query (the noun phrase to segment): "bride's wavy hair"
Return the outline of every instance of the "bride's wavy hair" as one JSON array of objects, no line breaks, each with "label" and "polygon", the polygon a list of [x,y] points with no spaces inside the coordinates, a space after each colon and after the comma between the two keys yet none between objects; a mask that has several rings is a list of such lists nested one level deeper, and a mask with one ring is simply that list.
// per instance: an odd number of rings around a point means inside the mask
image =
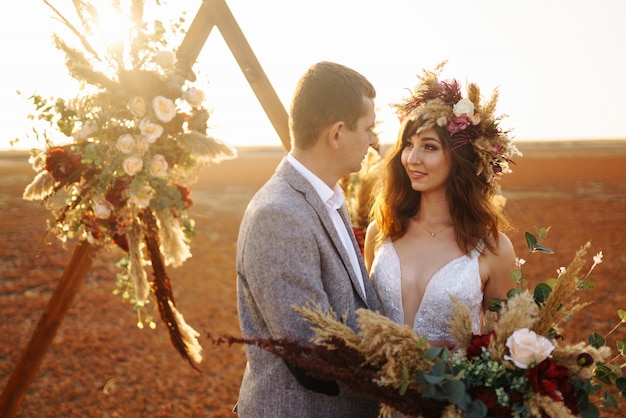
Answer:
[{"label": "bride's wavy hair", "polygon": [[[484,176],[477,175],[479,158],[472,146],[468,144],[453,147],[449,133],[445,127],[433,126],[442,141],[443,150],[451,156],[451,171],[447,181],[447,197],[458,246],[465,253],[469,253],[482,240],[490,251],[494,252],[499,242],[498,231],[508,229],[510,224],[497,205],[493,203],[494,193],[493,188],[486,182]],[[410,219],[419,211],[421,193],[413,189],[401,160],[402,151],[410,138],[424,122],[420,119],[416,120],[405,118],[402,123],[395,146],[386,153],[383,168],[381,191],[376,197],[372,210],[372,217],[377,222],[378,231],[377,244],[388,238],[395,241],[406,233]]]}]

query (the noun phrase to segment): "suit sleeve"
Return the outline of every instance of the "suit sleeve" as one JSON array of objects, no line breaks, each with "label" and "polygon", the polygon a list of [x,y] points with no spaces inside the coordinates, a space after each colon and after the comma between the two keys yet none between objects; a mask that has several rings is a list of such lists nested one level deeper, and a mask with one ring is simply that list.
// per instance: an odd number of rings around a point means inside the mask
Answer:
[{"label": "suit sleeve", "polygon": [[[293,306],[303,306],[308,302],[313,302],[325,309],[329,309],[329,302],[322,281],[318,243],[320,232],[318,222],[304,222],[302,215],[292,210],[283,210],[279,207],[268,206],[258,210],[248,226],[242,251],[242,268],[249,294],[254,298],[254,303],[268,328],[272,338],[288,337],[308,344],[313,334],[309,323],[298,313],[293,310]],[[307,389],[333,396],[339,394],[339,388],[336,382],[310,378],[303,370],[286,364],[298,382]]]}]

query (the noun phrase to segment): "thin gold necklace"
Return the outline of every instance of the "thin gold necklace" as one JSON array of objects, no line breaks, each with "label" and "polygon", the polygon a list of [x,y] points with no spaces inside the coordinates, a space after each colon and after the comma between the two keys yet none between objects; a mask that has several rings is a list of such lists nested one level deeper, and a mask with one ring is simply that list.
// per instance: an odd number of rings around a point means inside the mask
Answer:
[{"label": "thin gold necklace", "polygon": [[418,224],[428,233],[434,238],[437,235],[445,230],[451,226],[453,225],[451,223],[440,230],[436,232],[432,232],[425,227],[420,221],[417,221]]}]

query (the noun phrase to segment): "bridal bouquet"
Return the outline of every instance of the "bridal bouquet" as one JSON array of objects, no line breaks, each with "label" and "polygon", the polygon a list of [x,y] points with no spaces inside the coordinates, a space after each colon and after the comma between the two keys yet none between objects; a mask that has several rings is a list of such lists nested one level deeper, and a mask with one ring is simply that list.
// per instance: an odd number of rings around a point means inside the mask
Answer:
[{"label": "bridal bouquet", "polygon": [[[417,335],[410,327],[398,324],[375,312],[364,310],[357,311],[360,330],[358,334],[346,326],[335,314],[311,305],[295,308],[310,322],[315,333],[312,347],[289,341],[247,341],[261,346],[317,378],[339,380],[351,388],[379,399],[383,405],[381,416],[391,415],[394,410],[410,416],[437,417],[599,417],[598,407],[618,407],[614,391],[626,397],[626,379],[621,372],[625,357],[626,347],[622,341],[617,342],[618,354],[613,357],[604,337],[594,332],[585,343],[562,344],[561,325],[586,306],[574,295],[580,289],[594,287],[587,277],[602,260],[602,252],[594,256],[591,268],[582,276],[586,253],[590,246],[588,242],[576,254],[569,266],[558,270],[558,277],[538,285],[532,293],[523,286],[522,259],[512,277],[519,285],[509,293],[506,300],[492,302],[493,310],[481,335],[472,335],[469,311],[456,300],[451,332],[457,344],[454,349],[430,346],[426,337]],[[531,252],[551,252],[538,243],[537,235],[526,232],[526,241]],[[626,311],[619,310],[619,325],[626,321]],[[536,229],[541,240],[548,232],[544,229]]]},{"label": "bridal bouquet", "polygon": [[[124,251],[118,282],[120,293],[130,300],[138,314],[138,325],[141,329],[145,321],[154,327],[151,317],[141,318],[143,307],[154,299],[176,347],[187,360],[201,361],[198,333],[187,325],[175,306],[165,266],[177,267],[190,257],[189,241],[193,234],[193,220],[188,217],[188,210],[192,204],[189,187],[202,165],[236,157],[234,149],[207,135],[208,110],[203,106],[205,94],[188,80],[195,79],[187,63],[177,62],[177,54],[167,46],[168,32],[162,22],[144,23],[143,1],[133,1],[125,14],[114,5],[106,2],[96,7],[93,2],[73,1],[81,28],[75,25],[49,3],[44,1],[77,39],[74,46],[55,35],[56,47],[64,53],[69,74],[80,83],[81,94],[71,99],[32,96],[34,130],[44,148],[32,151],[30,161],[37,175],[24,191],[23,199],[44,201],[54,216],[49,229],[63,242],[73,239],[85,240],[101,249],[120,248]],[[105,11],[115,11],[129,23],[127,35],[122,26],[110,28],[126,36],[114,43],[106,43],[94,28]],[[146,269],[151,265],[155,279],[150,283]],[[171,28],[182,33],[179,22]]]}]

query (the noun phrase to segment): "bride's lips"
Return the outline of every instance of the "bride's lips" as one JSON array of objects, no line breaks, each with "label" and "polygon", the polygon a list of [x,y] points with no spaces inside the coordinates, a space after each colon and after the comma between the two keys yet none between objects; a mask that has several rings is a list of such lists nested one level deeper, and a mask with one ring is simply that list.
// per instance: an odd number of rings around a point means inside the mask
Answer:
[{"label": "bride's lips", "polygon": [[410,178],[413,179],[420,179],[426,176],[427,174],[423,172],[415,170],[407,170],[407,172]]}]

